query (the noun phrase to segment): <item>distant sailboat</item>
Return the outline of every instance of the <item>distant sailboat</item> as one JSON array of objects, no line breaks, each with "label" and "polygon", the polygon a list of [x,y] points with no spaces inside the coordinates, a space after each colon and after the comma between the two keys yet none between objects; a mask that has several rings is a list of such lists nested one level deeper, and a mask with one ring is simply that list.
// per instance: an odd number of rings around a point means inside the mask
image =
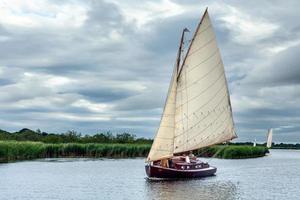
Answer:
[{"label": "distant sailboat", "polygon": [[272,144],[272,137],[273,133],[272,129],[270,129],[268,130],[267,139],[267,145],[266,143],[267,148],[271,148]]},{"label": "distant sailboat", "polygon": [[253,144],[253,147],[256,147],[256,137]]},{"label": "distant sailboat", "polygon": [[216,172],[216,168],[202,162],[192,155],[190,151],[229,141],[237,137],[235,132],[229,93],[223,64],[207,9],[206,10],[195,32],[183,61],[181,62],[184,35],[187,29],[183,30],[178,51],[177,58],[172,77],[160,124],[147,159],[146,172],[149,177],[166,178],[185,178],[209,176]]}]

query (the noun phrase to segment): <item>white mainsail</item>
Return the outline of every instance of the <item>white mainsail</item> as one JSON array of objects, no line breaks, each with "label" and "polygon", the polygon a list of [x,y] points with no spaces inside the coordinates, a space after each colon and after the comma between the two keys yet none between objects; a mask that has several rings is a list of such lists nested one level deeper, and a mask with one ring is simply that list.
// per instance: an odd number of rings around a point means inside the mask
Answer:
[{"label": "white mainsail", "polygon": [[272,129],[270,129],[268,130],[267,139],[267,146],[266,144],[267,148],[271,148],[272,144],[272,137],[273,133]]},{"label": "white mainsail", "polygon": [[223,65],[213,29],[207,10],[206,10],[197,28],[181,67],[177,73],[173,73],[173,76],[161,122],[156,136],[147,160],[152,161],[161,159],[171,157],[175,154],[189,151],[228,141],[236,137],[233,120],[229,94]]},{"label": "white mainsail", "polygon": [[177,82],[176,80],[177,68],[175,65],[172,77],[170,86],[169,87],[168,94],[163,113],[161,118],[160,125],[154,140],[150,151],[148,157],[148,161],[158,160],[164,158],[172,157],[173,153],[174,136],[175,128],[175,118],[176,94]]}]

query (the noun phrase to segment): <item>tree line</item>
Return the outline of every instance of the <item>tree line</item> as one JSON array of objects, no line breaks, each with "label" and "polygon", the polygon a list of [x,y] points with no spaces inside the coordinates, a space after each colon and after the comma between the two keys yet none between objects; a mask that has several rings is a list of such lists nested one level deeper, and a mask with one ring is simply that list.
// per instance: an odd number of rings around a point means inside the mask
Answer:
[{"label": "tree line", "polygon": [[[83,135],[75,131],[68,131],[65,133],[58,134],[54,133],[49,133],[43,132],[39,130],[34,131],[27,128],[24,128],[19,131],[13,133],[5,131],[0,129],[0,140],[4,140],[27,141],[38,141],[46,143],[106,143],[110,144],[110,143],[114,144],[118,143],[119,144],[152,144],[153,139],[143,138],[143,137],[137,139],[136,135],[128,133],[121,133],[113,134],[110,132],[91,134],[93,135]],[[300,149],[300,143],[295,144],[281,143],[272,143],[272,149]],[[226,143],[229,145],[247,145],[251,146],[254,144],[251,142],[235,142],[233,143]],[[257,144],[257,146],[266,146],[266,142],[262,144]]]},{"label": "tree line", "polygon": [[65,133],[58,134],[52,133],[43,132],[39,130],[34,131],[26,128],[24,128],[19,131],[12,133],[5,131],[0,129],[0,140],[4,140],[27,141],[38,141],[46,143],[118,143],[123,144],[121,143],[146,144],[150,144],[154,141],[152,139],[142,138],[137,138],[136,135],[128,133],[123,133],[113,134],[110,132],[102,133],[98,133],[91,135],[83,135],[75,131],[68,131]]}]

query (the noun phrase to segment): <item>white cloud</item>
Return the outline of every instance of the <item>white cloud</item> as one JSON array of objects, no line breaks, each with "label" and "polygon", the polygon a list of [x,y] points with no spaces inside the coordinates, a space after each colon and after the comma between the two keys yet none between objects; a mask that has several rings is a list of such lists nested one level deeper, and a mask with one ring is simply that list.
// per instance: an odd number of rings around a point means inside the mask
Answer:
[{"label": "white cloud", "polygon": [[53,113],[49,113],[49,118],[52,119],[67,120],[71,121],[88,122],[95,122],[108,121],[112,119],[110,117],[95,115],[89,114],[88,116],[84,115],[79,115],[64,113],[55,112]]},{"label": "white cloud", "polygon": [[49,1],[43,0],[39,1],[21,0],[4,0],[0,2],[1,15],[0,16],[0,23],[6,26],[14,26],[31,28],[36,27],[41,28],[46,26],[44,25],[63,28],[72,27],[78,27],[82,25],[86,19],[87,8],[83,3],[69,4],[66,3],[62,5],[53,4]]},{"label": "white cloud", "polygon": [[87,100],[84,99],[80,99],[71,104],[72,106],[77,107],[85,108],[91,111],[96,112],[103,112],[107,110],[110,106],[106,104],[100,103],[94,103],[90,102]]},{"label": "white cloud", "polygon": [[258,16],[255,17],[248,14],[240,11],[236,8],[232,6],[222,6],[223,15],[219,18],[233,35],[235,41],[242,44],[246,45],[272,36],[279,27],[278,25],[267,21],[267,20],[263,19]]},{"label": "white cloud", "polygon": [[158,1],[146,1],[142,3],[141,4],[138,0],[136,3],[129,3],[125,1],[112,1],[116,4],[119,5],[122,12],[128,21],[132,21],[136,22],[137,27],[140,28],[147,29],[147,27],[142,27],[151,21],[155,21],[169,17],[178,15],[183,13],[186,11],[184,7],[169,0],[160,0]]},{"label": "white cloud", "polygon": [[279,44],[273,45],[267,48],[267,52],[268,51],[272,54],[276,54],[288,49],[292,47],[298,46],[300,44],[300,40],[298,39],[290,41],[281,41],[281,44]]}]

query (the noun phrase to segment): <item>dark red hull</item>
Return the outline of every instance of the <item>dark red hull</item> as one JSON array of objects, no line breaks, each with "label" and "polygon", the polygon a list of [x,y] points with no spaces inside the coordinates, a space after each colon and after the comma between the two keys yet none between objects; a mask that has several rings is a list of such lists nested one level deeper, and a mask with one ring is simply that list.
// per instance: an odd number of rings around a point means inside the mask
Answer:
[{"label": "dark red hull", "polygon": [[167,168],[155,165],[146,165],[145,168],[147,174],[149,178],[166,178],[170,179],[183,178],[199,178],[203,177],[212,176],[216,173],[217,169],[217,168],[210,166],[205,168],[197,169],[183,170],[172,168]]}]

